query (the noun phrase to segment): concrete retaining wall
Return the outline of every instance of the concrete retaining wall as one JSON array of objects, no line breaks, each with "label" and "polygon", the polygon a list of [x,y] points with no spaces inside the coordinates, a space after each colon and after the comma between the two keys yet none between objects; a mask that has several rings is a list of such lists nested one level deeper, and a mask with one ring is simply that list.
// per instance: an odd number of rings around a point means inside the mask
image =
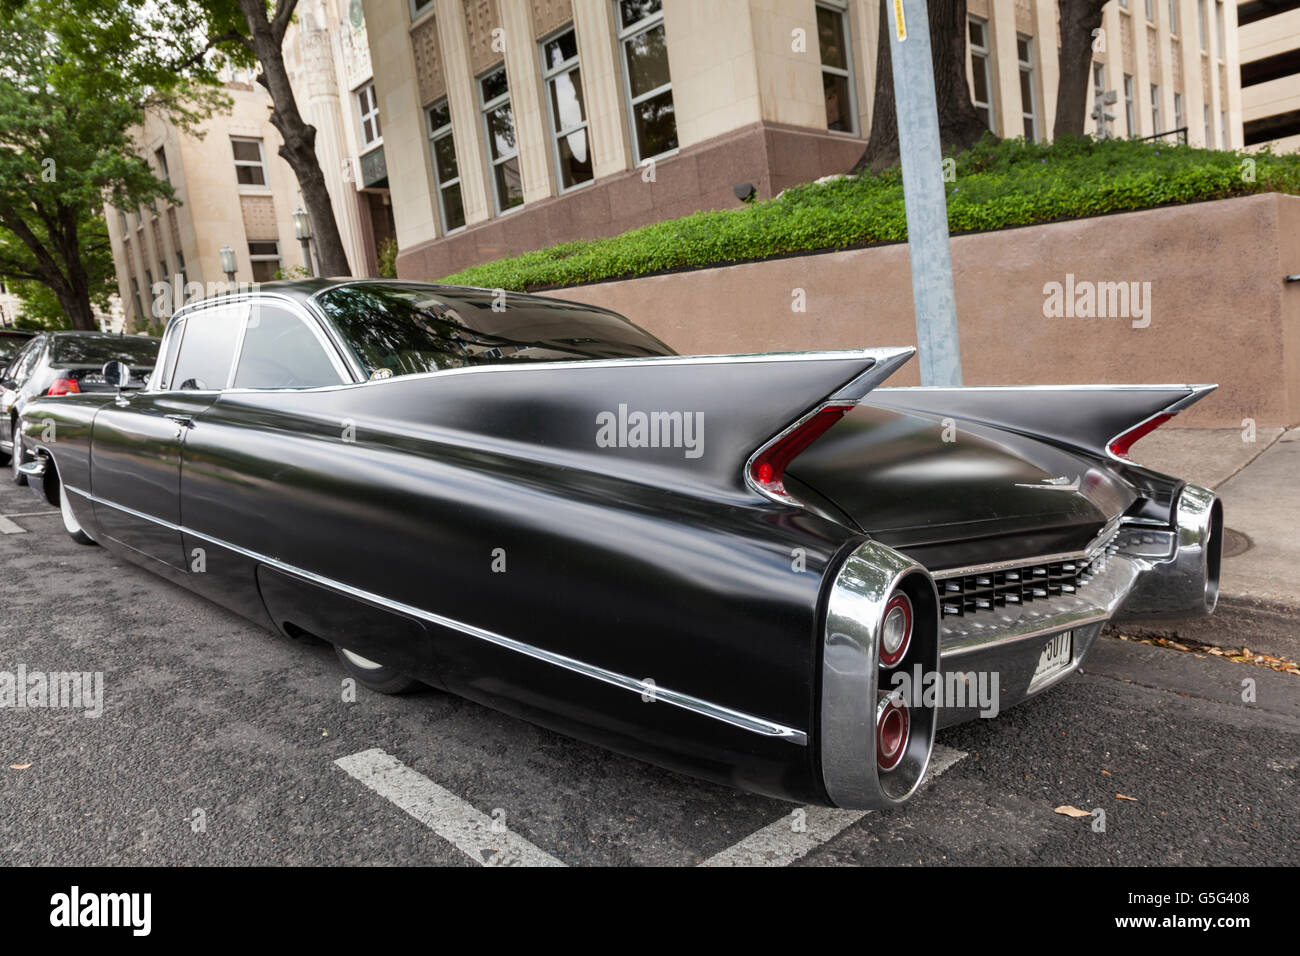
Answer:
[{"label": "concrete retaining wall", "polygon": [[[1176,419],[1178,426],[1237,427],[1248,417],[1261,426],[1300,424],[1300,283],[1284,284],[1285,274],[1300,273],[1300,196],[1262,195],[957,237],[952,244],[965,385],[1214,382],[1221,389]],[[684,353],[754,352],[916,344],[907,245],[899,244],[583,286],[548,294],[615,309]],[[1086,316],[1088,287],[1082,283],[1137,283],[1138,297],[1125,316]],[[1076,315],[1050,315],[1049,282],[1068,287],[1072,275]],[[895,386],[920,384],[915,361],[890,380]],[[793,310],[801,289],[806,311]]]}]

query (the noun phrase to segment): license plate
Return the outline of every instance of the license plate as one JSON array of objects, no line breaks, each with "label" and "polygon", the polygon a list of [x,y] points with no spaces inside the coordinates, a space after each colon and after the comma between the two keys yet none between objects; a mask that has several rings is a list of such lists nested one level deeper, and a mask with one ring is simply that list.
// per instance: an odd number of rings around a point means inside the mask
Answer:
[{"label": "license plate", "polygon": [[1072,631],[1067,631],[1049,638],[1042,650],[1037,667],[1030,681],[1031,686],[1067,668],[1072,660]]}]

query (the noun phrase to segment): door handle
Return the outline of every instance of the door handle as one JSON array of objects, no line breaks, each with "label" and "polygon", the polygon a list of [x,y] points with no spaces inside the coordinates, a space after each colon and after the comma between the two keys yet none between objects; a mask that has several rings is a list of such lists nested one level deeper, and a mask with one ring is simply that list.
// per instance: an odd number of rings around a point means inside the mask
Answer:
[{"label": "door handle", "polygon": [[163,417],[176,423],[184,428],[190,428],[194,427],[194,420],[192,415],[182,414],[167,414]]}]

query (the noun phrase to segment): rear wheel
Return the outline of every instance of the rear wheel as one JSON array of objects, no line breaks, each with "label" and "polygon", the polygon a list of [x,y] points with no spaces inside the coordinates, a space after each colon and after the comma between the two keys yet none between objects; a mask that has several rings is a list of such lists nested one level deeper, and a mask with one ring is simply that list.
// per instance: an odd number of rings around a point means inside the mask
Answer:
[{"label": "rear wheel", "polygon": [[405,693],[420,687],[420,683],[392,668],[373,661],[343,647],[335,646],[335,651],[345,671],[362,685],[375,692],[393,695]]},{"label": "rear wheel", "polygon": [[86,534],[79,524],[71,508],[68,494],[60,481],[58,492],[60,500],[60,508],[62,519],[65,529],[71,538],[79,544],[90,545],[97,544],[90,536]]}]

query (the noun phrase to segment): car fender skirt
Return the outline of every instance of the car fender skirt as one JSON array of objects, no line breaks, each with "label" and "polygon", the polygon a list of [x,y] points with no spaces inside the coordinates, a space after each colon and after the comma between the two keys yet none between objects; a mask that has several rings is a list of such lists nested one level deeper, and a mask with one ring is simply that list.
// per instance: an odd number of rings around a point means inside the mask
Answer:
[{"label": "car fender skirt", "polygon": [[[938,599],[935,584],[927,570],[908,557],[876,541],[866,541],[848,555],[830,585],[822,648],[819,756],[825,789],[833,804],[846,809],[882,809],[904,803],[920,785],[930,761],[937,722],[937,709],[917,695],[904,693],[893,679],[897,674],[936,673],[939,665]],[[891,605],[901,593],[910,607],[910,640],[902,657],[887,666],[882,660],[885,621]],[[902,752],[884,753],[891,744]]]}]

